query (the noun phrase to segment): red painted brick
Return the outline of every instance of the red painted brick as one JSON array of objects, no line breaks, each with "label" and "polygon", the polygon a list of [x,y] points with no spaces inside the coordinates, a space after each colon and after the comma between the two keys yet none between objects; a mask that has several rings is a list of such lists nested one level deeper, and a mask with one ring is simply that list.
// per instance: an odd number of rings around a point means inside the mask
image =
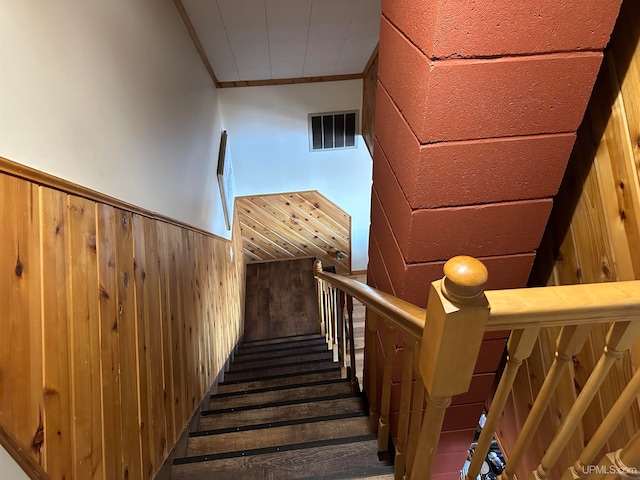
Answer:
[{"label": "red painted brick", "polygon": [[379,79],[404,116],[421,143],[567,132],[575,132],[582,119],[602,58],[601,52],[562,53],[525,57],[511,57],[477,60],[450,60],[430,61],[406,37],[382,18],[380,35]]},{"label": "red painted brick", "polygon": [[372,275],[376,280],[376,288],[392,295],[396,294],[394,287],[388,275],[382,254],[379,249],[374,236],[370,234],[369,251],[369,261],[368,268]]},{"label": "red painted brick", "polygon": [[[495,373],[474,374],[469,389],[467,393],[452,397],[452,405],[458,405],[485,402],[492,389],[495,377]],[[392,384],[391,395],[391,411],[396,412],[400,410],[401,392],[401,388],[400,377]],[[394,364],[401,364],[404,351],[394,359]],[[413,392],[414,383],[412,384],[412,396]]]},{"label": "red painted brick", "polygon": [[429,208],[550,197],[556,194],[575,140],[573,133],[451,142],[421,145],[381,84],[377,87],[376,114],[376,148],[382,149],[376,156],[377,162],[383,156],[387,159],[401,186],[411,208]]},{"label": "red painted brick", "polygon": [[[479,257],[530,252],[538,247],[544,231],[552,205],[551,199],[511,202],[465,207],[455,207],[427,210],[415,210],[410,217],[411,233],[409,238],[397,238],[407,263],[427,262],[437,260],[446,260],[457,255],[467,255]],[[383,205],[391,220],[393,216],[387,209],[383,199]]]},{"label": "red painted brick", "polygon": [[437,453],[451,453],[463,451],[466,452],[470,446],[471,443],[476,432],[476,428],[470,428],[470,429],[447,431],[441,434],[438,446]]},{"label": "red painted brick", "polygon": [[[382,150],[377,143],[374,149],[373,174],[373,182],[374,186],[373,190],[377,195],[389,221],[390,221],[395,237],[400,245],[400,239],[409,238],[411,230],[411,209],[402,191],[402,189]],[[403,251],[407,245],[401,245]],[[375,220],[373,212],[371,216]]]},{"label": "red painted brick", "polygon": [[522,201],[462,207],[451,207],[432,209],[411,210],[409,205],[395,176],[381,149],[377,148],[374,152],[374,165],[373,178],[375,189],[392,228],[396,240],[402,252],[405,263],[421,263],[448,259],[456,255],[464,254],[478,257],[521,253],[535,250],[539,245],[552,205],[551,200]]},{"label": "red painted brick", "polygon": [[442,429],[444,431],[468,429],[477,426],[480,416],[484,410],[484,403],[480,403],[476,404],[465,404],[457,406],[452,406],[447,409]]},{"label": "red painted brick", "polygon": [[[489,273],[489,278],[486,286],[486,290],[525,287],[536,254],[532,252],[523,254],[487,257],[480,258],[487,268]],[[427,296],[431,282],[441,278],[444,261],[421,263],[407,265],[402,288],[398,289],[403,299],[422,307],[426,307]]]},{"label": "red painted brick", "polygon": [[431,480],[459,480],[460,472],[458,471],[453,471],[455,472],[450,472],[442,474],[434,474],[431,476]]},{"label": "red painted brick", "polygon": [[[479,373],[496,372],[498,368],[504,352],[506,343],[506,339],[495,339],[493,340],[484,340],[482,341],[475,368],[473,373]],[[489,385],[483,397],[486,398],[490,392],[491,385]]]},{"label": "red painted brick", "polygon": [[[484,403],[467,404],[452,406],[447,409],[444,420],[442,432],[469,429],[477,427],[480,416],[484,410]],[[390,422],[390,432],[393,437],[397,437],[397,425],[399,416],[399,412],[393,412],[389,414]]]},{"label": "red painted brick", "polygon": [[[374,187],[372,198],[372,234],[380,253],[375,254],[382,258],[391,283],[398,296],[403,299],[421,307],[425,308],[430,285],[434,281],[442,278],[444,261],[406,264],[399,246],[396,241],[391,227]],[[481,261],[486,265],[489,272],[489,278],[486,286],[487,290],[525,287],[536,253],[529,252],[522,254],[499,256],[480,257]],[[502,334],[497,338],[503,338]]]},{"label": "red painted brick", "polygon": [[397,243],[389,221],[385,213],[375,188],[372,193],[371,210],[371,235],[375,237],[380,252],[382,256],[391,282],[394,286],[397,293],[402,299],[402,287],[404,284],[404,278],[406,274],[406,266],[404,262],[400,248]]},{"label": "red painted brick", "polygon": [[495,373],[491,372],[492,373],[474,373],[468,392],[463,394],[457,395],[452,398],[452,405],[471,403],[485,402],[491,392],[492,391],[495,379]]},{"label": "red painted brick", "polygon": [[608,41],[620,7],[621,0],[570,0],[559,2],[555,0],[544,0],[533,2],[522,2],[506,0],[468,1],[463,2],[410,0],[382,0],[383,14],[387,17],[430,57],[486,57],[493,56],[578,50],[602,50]]},{"label": "red painted brick", "polygon": [[467,451],[470,445],[470,441],[464,450],[456,452],[444,453],[438,453],[433,466],[432,472],[434,475],[445,474],[452,472],[457,472],[459,473],[467,457]]}]

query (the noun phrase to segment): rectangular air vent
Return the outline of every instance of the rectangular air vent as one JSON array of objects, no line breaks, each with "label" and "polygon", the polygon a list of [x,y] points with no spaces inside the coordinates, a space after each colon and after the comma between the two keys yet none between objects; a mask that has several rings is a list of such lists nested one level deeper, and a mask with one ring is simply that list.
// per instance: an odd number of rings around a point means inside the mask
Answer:
[{"label": "rectangular air vent", "polygon": [[332,149],[355,148],[358,122],[358,111],[348,111],[344,112],[322,113],[309,115],[309,127],[310,151],[316,151]]}]

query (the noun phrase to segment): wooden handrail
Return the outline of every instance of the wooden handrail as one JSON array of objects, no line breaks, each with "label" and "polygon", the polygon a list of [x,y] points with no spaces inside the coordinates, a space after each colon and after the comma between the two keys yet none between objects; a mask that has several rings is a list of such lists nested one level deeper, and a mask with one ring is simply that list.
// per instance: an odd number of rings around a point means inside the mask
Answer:
[{"label": "wooden handrail", "polygon": [[556,286],[489,291],[485,292],[491,308],[491,316],[486,331],[515,330],[536,327],[560,327],[566,325],[572,325],[630,321],[640,318],[640,281]]},{"label": "wooden handrail", "polygon": [[26,449],[22,447],[12,434],[0,424],[0,444],[9,454],[31,480],[50,480],[49,476],[44,470],[33,458]]},{"label": "wooden handrail", "polygon": [[357,299],[366,306],[385,318],[387,318],[409,333],[410,333],[421,339],[423,333],[425,314],[426,310],[389,294],[380,291],[355,280],[320,270],[315,272],[315,277],[325,281],[353,297]]}]

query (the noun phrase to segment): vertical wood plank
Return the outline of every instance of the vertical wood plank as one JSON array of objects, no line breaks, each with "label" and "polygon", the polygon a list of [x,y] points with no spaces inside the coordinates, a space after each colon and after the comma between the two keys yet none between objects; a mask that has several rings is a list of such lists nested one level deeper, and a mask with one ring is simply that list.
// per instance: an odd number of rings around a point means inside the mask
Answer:
[{"label": "vertical wood plank", "polygon": [[149,428],[150,434],[153,470],[152,475],[158,470],[167,452],[167,430],[165,416],[162,367],[163,363],[161,304],[157,229],[154,220],[144,217],[140,217],[143,223],[145,248],[145,265],[146,269],[144,279],[148,303],[149,316],[145,324],[145,337],[147,342],[148,368],[147,376],[149,384],[148,389],[150,414],[150,423]]},{"label": "vertical wood plank", "polygon": [[170,301],[169,250],[167,235],[167,226],[165,222],[156,222],[158,243],[160,292],[161,310],[161,328],[163,356],[163,389],[164,409],[166,417],[167,437],[170,446],[177,440],[178,431],[176,433],[175,418],[174,389],[173,378],[173,368],[171,317],[169,301]]},{"label": "vertical wood plank", "polygon": [[52,189],[40,187],[42,274],[42,293],[44,376],[44,441],[45,461],[43,465],[48,474],[53,478],[72,478],[72,433],[70,361],[70,338],[67,314],[68,308],[67,301],[68,255],[66,238],[68,226],[66,200],[66,194]]},{"label": "vertical wood plank", "polygon": [[123,479],[122,456],[121,452],[124,447],[122,443],[122,411],[120,403],[121,394],[120,381],[120,346],[117,296],[116,231],[116,213],[113,207],[98,203],[97,215],[98,220],[97,254],[98,258],[99,306],[102,364],[101,381],[103,392],[104,461],[106,478]]},{"label": "vertical wood plank", "polygon": [[3,298],[0,304],[0,325],[2,332],[0,339],[0,421],[15,437],[24,446],[31,449],[34,459],[39,460],[42,441],[41,405],[43,380],[42,367],[42,334],[40,298],[39,206],[37,187],[25,181],[2,175],[0,179],[0,270],[0,288]]},{"label": "vertical wood plank", "polygon": [[142,474],[144,479],[150,479],[155,472],[152,421],[151,392],[149,374],[150,364],[148,339],[150,311],[149,295],[146,270],[145,241],[144,219],[139,215],[133,214],[134,278],[136,313],[135,329],[137,344],[137,361],[140,429],[142,452]]},{"label": "vertical wood plank", "polygon": [[122,443],[128,447],[122,449],[122,477],[132,479],[142,478],[142,447],[140,429],[140,412],[137,370],[136,307],[134,281],[134,254],[132,213],[121,210],[116,210],[116,230],[117,234],[116,249],[118,320],[120,347],[121,383],[122,432],[123,438]]},{"label": "vertical wood plank", "polygon": [[185,359],[183,320],[183,307],[181,281],[181,264],[182,260],[180,247],[181,237],[180,228],[168,224],[167,236],[169,244],[169,267],[170,297],[169,301],[171,325],[173,363],[174,404],[176,432],[181,432],[188,421],[186,404]]},{"label": "vertical wood plank", "polygon": [[73,348],[71,358],[73,411],[74,419],[74,442],[75,454],[74,477],[85,479],[104,479],[104,465],[102,451],[102,386],[100,380],[101,365],[99,315],[99,288],[97,278],[96,231],[96,203],[74,196],[68,196],[67,201],[69,224],[69,268],[70,278],[69,301],[69,313]]}]

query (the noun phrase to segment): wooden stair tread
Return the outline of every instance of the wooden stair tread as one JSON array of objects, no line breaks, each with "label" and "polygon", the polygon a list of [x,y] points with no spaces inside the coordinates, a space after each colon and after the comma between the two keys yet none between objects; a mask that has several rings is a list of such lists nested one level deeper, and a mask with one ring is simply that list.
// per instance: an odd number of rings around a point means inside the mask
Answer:
[{"label": "wooden stair tread", "polygon": [[235,353],[234,358],[242,359],[244,356],[249,355],[264,354],[262,355],[280,353],[293,348],[314,347],[325,346],[328,350],[328,345],[325,339],[321,338],[322,339],[302,340],[284,344],[271,344],[253,347],[244,347],[240,345]]},{"label": "wooden stair tread", "polygon": [[324,339],[325,337],[319,333],[311,333],[288,336],[262,339],[246,341],[242,341],[241,346],[246,347],[251,347],[265,345],[284,343],[290,343],[302,340],[315,339]]},{"label": "wooden stair tread", "polygon": [[326,350],[319,352],[310,352],[304,353],[294,356],[288,356],[265,359],[257,359],[245,362],[234,362],[227,373],[263,369],[283,365],[306,362],[327,360],[328,361],[332,361],[334,352]]},{"label": "wooden stair tread", "polygon": [[241,365],[247,362],[258,360],[268,360],[283,357],[297,356],[302,354],[313,353],[319,353],[329,351],[327,344],[323,342],[316,345],[310,345],[297,348],[291,348],[280,350],[263,352],[240,354],[234,358],[233,365]]},{"label": "wooden stair tread", "polygon": [[335,367],[336,363],[327,360],[325,361],[314,361],[259,369],[249,371],[233,372],[227,372],[225,375],[225,382],[238,381],[238,380],[263,379],[272,376],[277,376],[287,374],[310,373],[314,371],[327,369]]},{"label": "wooden stair tread", "polygon": [[320,417],[301,422],[279,426],[217,434],[195,436],[188,439],[187,450],[187,456],[193,456],[223,453],[244,450],[248,450],[285,445],[363,435],[369,434],[369,420],[368,416],[361,415],[344,418]]},{"label": "wooden stair tread", "polygon": [[248,391],[270,387],[274,387],[311,382],[316,382],[326,380],[341,379],[341,372],[339,366],[328,371],[318,373],[314,372],[306,374],[286,376],[278,378],[274,378],[267,380],[248,380],[244,382],[228,383],[219,383],[217,390],[218,394],[244,391]]},{"label": "wooden stair tread", "polygon": [[386,466],[378,466],[353,470],[347,473],[340,473],[300,478],[296,480],[351,480],[355,479],[362,480],[395,480],[393,465],[388,465]]},{"label": "wooden stair tread", "polygon": [[[377,454],[377,440],[371,435],[360,437],[354,437],[323,442],[314,442],[310,444],[290,445],[265,449],[264,453],[257,451],[247,451],[242,455],[225,458],[225,454],[218,456],[193,457],[174,462],[172,473],[172,480],[208,480],[212,478],[221,479],[231,479],[256,480],[273,479],[286,480],[342,472],[346,473],[379,465]],[[185,460],[191,463],[180,463]]]},{"label": "wooden stair tread", "polygon": [[349,381],[339,380],[340,381],[320,382],[316,384],[275,389],[265,391],[225,394],[226,396],[212,396],[209,403],[209,410],[216,410],[268,404],[285,400],[293,401],[302,399],[351,393],[351,387]]},{"label": "wooden stair tread", "polygon": [[291,421],[313,416],[319,416],[363,411],[365,406],[363,398],[359,396],[349,396],[349,397],[320,401],[316,401],[257,409],[244,410],[221,414],[205,415],[200,418],[198,430],[211,430],[245,426],[271,422]]}]

